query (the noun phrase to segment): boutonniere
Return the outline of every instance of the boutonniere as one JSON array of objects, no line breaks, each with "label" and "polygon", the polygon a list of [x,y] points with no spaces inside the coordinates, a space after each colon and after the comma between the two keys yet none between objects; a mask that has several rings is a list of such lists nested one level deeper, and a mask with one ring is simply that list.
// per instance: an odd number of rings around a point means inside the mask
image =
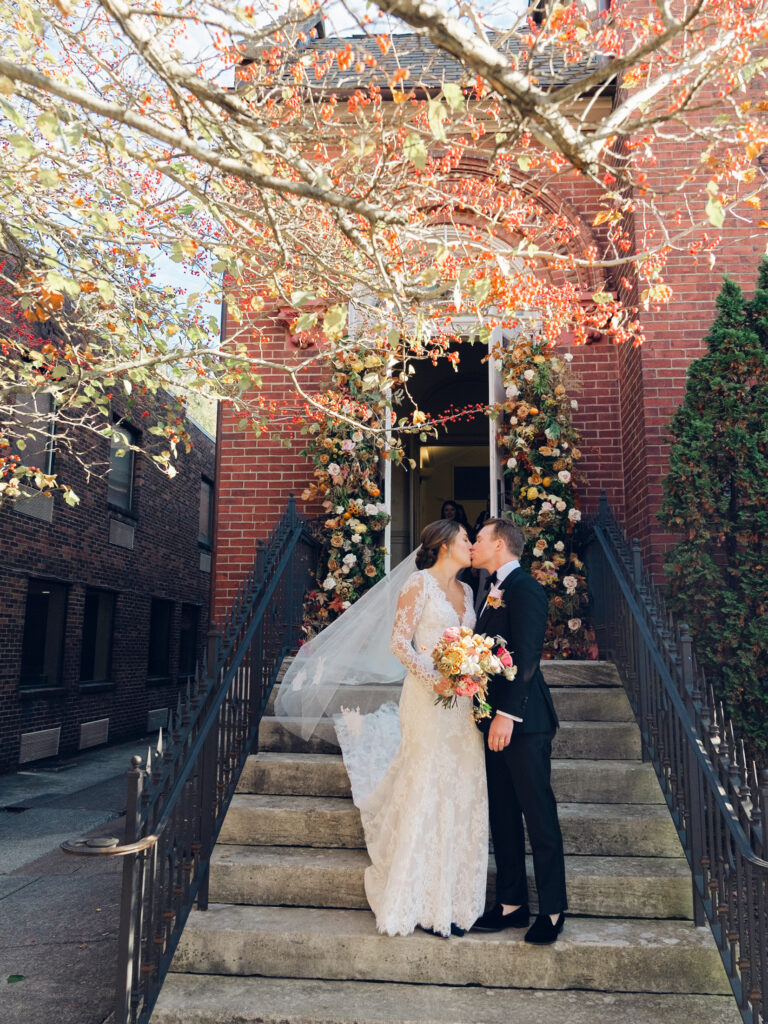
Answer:
[{"label": "boutonniere", "polygon": [[486,603],[493,608],[503,608],[505,606],[501,589],[497,586],[492,586],[486,599]]}]

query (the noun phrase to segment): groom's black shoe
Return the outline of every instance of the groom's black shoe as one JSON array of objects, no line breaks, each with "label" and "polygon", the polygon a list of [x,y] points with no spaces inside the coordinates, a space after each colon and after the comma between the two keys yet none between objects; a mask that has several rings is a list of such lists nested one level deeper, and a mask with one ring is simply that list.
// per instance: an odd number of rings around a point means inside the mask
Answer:
[{"label": "groom's black shoe", "polygon": [[561,912],[555,924],[553,924],[548,914],[538,914],[533,924],[524,937],[525,942],[537,945],[545,945],[554,943],[563,928],[565,914]]},{"label": "groom's black shoe", "polygon": [[454,923],[451,923],[451,935],[459,937],[464,937],[466,930]]},{"label": "groom's black shoe", "polygon": [[504,914],[502,904],[497,904],[496,906],[482,915],[472,926],[472,930],[491,932],[498,931],[508,928],[527,928],[529,923],[529,910],[527,906],[522,906],[508,914]]}]

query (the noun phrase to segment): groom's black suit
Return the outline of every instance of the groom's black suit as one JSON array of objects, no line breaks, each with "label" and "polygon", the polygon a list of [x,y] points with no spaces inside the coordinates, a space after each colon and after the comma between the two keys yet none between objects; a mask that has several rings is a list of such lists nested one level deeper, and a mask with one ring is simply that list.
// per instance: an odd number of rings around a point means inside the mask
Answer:
[{"label": "groom's black suit", "polygon": [[[540,669],[540,660],[547,622],[548,603],[544,588],[520,568],[516,568],[501,582],[502,605],[496,608],[486,605],[477,622],[477,631],[503,637],[517,667],[516,679],[509,681],[502,675],[493,677],[489,683],[488,701],[494,711],[499,710],[517,718],[509,745],[500,752],[492,752],[485,746],[491,828],[497,869],[497,903],[512,905],[528,905],[523,823],[524,817],[533,854],[534,872],[541,914],[555,914],[567,909],[563,847],[556,802],[550,785],[552,739],[559,724],[550,693]],[[480,722],[480,727],[487,736],[490,720]]]}]

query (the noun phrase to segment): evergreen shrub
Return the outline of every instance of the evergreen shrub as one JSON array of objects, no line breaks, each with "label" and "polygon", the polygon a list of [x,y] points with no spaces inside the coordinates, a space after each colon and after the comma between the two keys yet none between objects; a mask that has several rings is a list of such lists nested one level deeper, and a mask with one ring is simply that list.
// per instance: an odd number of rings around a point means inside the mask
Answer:
[{"label": "evergreen shrub", "polygon": [[707,353],[689,365],[685,397],[671,423],[670,471],[665,481],[660,520],[681,537],[666,554],[664,567],[672,609],[692,629],[697,659],[754,756],[764,763],[768,758],[768,443],[768,260],[762,260],[755,297],[747,302],[740,288],[727,277],[717,300],[718,312],[707,337]]}]

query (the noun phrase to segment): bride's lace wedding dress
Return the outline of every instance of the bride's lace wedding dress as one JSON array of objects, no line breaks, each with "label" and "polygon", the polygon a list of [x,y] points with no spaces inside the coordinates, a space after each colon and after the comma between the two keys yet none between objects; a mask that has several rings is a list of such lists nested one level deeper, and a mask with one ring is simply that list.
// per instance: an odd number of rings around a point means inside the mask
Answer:
[{"label": "bride's lace wedding dress", "polygon": [[387,704],[368,716],[346,710],[334,719],[356,804],[360,809],[371,866],[365,871],[365,892],[381,933],[408,934],[419,924],[447,936],[453,923],[468,930],[485,908],[488,850],[488,818],[483,739],[473,721],[470,698],[460,698],[451,710],[435,704],[433,685],[439,678],[431,661],[431,651],[446,628],[458,625],[475,627],[471,588],[464,585],[464,610],[460,617],[431,572],[425,569],[412,574],[402,590],[391,641],[392,650],[407,668],[399,705]]}]

